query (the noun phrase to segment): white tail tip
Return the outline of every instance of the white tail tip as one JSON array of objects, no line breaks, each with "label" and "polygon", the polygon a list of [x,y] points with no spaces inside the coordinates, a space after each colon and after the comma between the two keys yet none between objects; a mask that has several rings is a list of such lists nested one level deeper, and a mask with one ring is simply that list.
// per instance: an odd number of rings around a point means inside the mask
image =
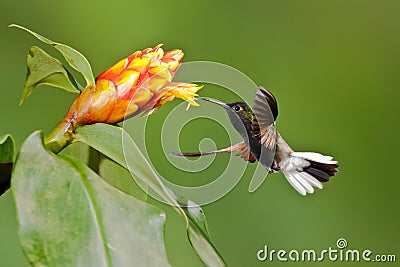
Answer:
[{"label": "white tail tip", "polygon": [[320,189],[324,188],[321,182],[325,182],[329,181],[330,177],[336,174],[338,166],[337,161],[332,160],[332,157],[312,152],[292,152],[289,157],[284,160],[280,165],[280,167],[286,178],[293,188],[302,195],[311,194],[313,193],[315,188]]},{"label": "white tail tip", "polygon": [[294,189],[302,195],[305,196],[307,193],[310,194],[314,193],[314,188],[320,189],[324,188],[323,187],[322,183],[312,176],[305,172],[293,171],[283,171],[284,174],[289,183],[291,184]]}]

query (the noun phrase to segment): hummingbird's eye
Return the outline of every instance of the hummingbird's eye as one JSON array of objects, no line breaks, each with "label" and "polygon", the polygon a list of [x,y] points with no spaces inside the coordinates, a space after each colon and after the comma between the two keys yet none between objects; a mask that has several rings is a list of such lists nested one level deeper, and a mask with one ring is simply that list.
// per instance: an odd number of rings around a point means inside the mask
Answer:
[{"label": "hummingbird's eye", "polygon": [[236,112],[240,111],[241,109],[241,107],[239,106],[235,106],[234,109]]}]

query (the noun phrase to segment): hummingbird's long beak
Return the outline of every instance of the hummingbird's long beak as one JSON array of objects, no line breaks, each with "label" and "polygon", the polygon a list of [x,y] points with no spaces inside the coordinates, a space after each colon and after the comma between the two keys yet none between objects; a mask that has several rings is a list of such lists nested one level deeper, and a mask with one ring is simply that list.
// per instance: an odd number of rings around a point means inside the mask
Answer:
[{"label": "hummingbird's long beak", "polygon": [[228,107],[226,106],[228,105],[223,102],[213,99],[201,97],[201,98],[198,99],[204,100],[218,105],[219,105],[223,107]]}]

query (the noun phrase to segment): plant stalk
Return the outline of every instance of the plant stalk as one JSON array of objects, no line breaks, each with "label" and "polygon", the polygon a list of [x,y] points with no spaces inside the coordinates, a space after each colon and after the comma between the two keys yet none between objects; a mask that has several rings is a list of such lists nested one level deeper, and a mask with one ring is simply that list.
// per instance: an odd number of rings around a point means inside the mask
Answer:
[{"label": "plant stalk", "polygon": [[47,148],[48,149],[54,153],[58,153],[59,152],[73,141],[74,130],[73,123],[71,120],[62,120],[44,139],[44,143]]}]

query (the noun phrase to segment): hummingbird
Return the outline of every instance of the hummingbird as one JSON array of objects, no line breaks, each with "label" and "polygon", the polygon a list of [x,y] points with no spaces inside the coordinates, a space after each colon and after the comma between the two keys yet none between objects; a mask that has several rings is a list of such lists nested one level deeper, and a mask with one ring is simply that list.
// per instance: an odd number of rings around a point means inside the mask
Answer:
[{"label": "hummingbird", "polygon": [[328,182],[338,171],[339,166],[337,161],[333,160],[333,157],[314,152],[295,152],[286,142],[277,130],[275,121],[278,115],[278,107],[276,99],[272,93],[263,87],[258,87],[254,99],[253,109],[243,102],[224,103],[215,99],[205,98],[200,99],[219,105],[224,108],[233,126],[243,139],[243,141],[229,147],[212,151],[204,152],[176,152],[170,153],[174,156],[183,157],[196,157],[218,153],[228,153],[237,152],[237,155],[252,163],[257,161],[265,167],[268,173],[275,172],[282,172],[289,183],[300,195],[313,194],[314,188],[321,189],[323,188],[322,182]]}]

